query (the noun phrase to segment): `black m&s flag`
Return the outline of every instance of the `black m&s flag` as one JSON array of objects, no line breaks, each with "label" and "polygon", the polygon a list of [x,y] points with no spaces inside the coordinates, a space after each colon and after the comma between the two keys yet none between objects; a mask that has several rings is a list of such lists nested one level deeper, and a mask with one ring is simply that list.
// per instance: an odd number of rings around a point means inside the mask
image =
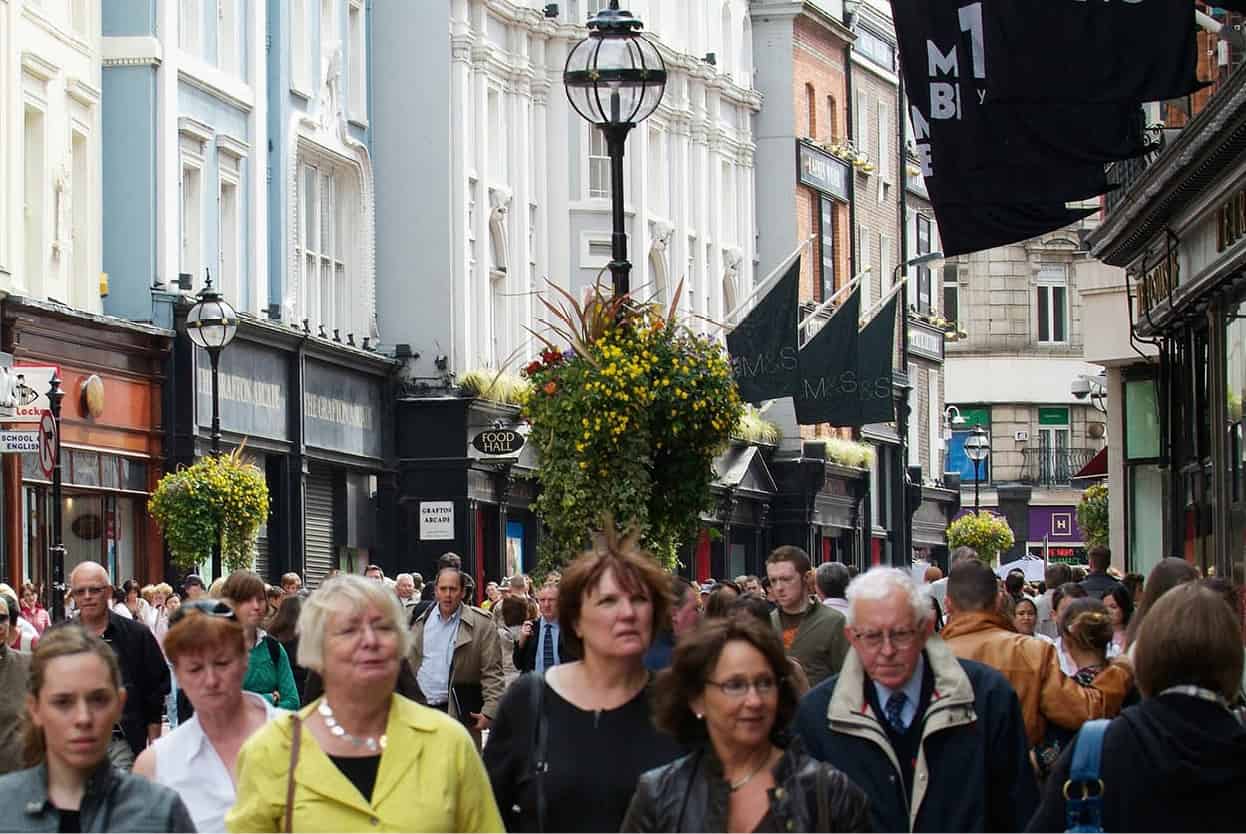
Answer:
[{"label": "black m&s flag", "polygon": [[793,397],[797,422],[802,425],[828,423],[838,426],[854,425],[857,413],[858,334],[860,307],[860,289],[855,289],[799,353],[800,379]]},{"label": "black m&s flag", "polygon": [[797,257],[786,272],[749,313],[725,338],[736,382],[743,400],[755,404],[765,401],[791,396],[798,383],[798,343],[799,279],[801,259]]}]

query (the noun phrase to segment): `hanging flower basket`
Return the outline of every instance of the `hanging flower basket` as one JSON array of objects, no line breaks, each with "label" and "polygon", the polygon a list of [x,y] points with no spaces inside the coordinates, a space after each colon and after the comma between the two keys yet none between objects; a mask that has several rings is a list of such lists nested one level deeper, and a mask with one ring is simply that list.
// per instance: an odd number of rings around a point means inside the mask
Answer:
[{"label": "hanging flower basket", "polygon": [[1078,524],[1088,545],[1108,545],[1110,533],[1108,487],[1104,484],[1095,484],[1085,490],[1076,511]]},{"label": "hanging flower basket", "polygon": [[561,290],[563,303],[544,302],[554,322],[546,322],[571,348],[563,349],[544,337],[545,350],[523,370],[532,384],[523,412],[532,427],[529,438],[540,454],[537,476],[542,486],[534,508],[548,529],[540,548],[541,571],[559,568],[584,548],[609,514],[623,526],[637,525],[644,545],[669,567],[675,566],[679,549],[691,541],[700,525],[699,515],[711,507],[712,461],[726,446],[741,417],[742,407],[725,350],[715,340],[694,333],[676,319],[679,291],[669,311],[608,296],[599,285],[583,305]]},{"label": "hanging flower basket", "polygon": [[971,512],[953,521],[947,529],[947,540],[950,548],[965,546],[973,548],[981,561],[992,566],[996,565],[999,554],[1007,551],[1012,548],[1015,542],[1014,534],[1005,518],[983,511],[976,515]]},{"label": "hanging flower basket", "polygon": [[208,456],[162,477],[148,503],[148,509],[158,524],[169,548],[173,563],[181,570],[190,570],[210,557],[218,529],[221,536],[222,566],[229,571],[252,567],[256,534],[269,513],[269,495],[264,475],[257,466],[243,459],[241,446],[229,454]]}]

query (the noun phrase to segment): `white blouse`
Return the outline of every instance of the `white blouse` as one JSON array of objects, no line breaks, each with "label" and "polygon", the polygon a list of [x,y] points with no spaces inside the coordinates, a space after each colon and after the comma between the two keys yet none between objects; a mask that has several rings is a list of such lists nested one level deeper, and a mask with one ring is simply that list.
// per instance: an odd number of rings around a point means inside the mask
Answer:
[{"label": "white blouse", "polygon": [[[204,733],[196,715],[179,725],[173,732],[158,739],[153,745],[155,753],[155,782],[168,787],[177,792],[186,806],[199,832],[225,832],[225,814],[235,803],[236,791],[229,770]],[[243,696],[264,705],[269,722],[286,711],[275,707],[260,695],[244,691]]]}]

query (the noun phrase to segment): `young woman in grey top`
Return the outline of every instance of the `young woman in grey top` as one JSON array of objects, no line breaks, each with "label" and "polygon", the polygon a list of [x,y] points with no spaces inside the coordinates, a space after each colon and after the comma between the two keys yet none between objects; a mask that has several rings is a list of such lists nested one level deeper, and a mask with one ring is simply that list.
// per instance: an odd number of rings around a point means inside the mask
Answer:
[{"label": "young woman in grey top", "polygon": [[19,832],[156,832],[194,832],[194,824],[178,795],[169,789],[113,768],[106,755],[126,697],[115,655],[107,644],[74,623],[51,627],[42,638],[32,658],[24,756],[28,768],[0,777],[0,831]]}]

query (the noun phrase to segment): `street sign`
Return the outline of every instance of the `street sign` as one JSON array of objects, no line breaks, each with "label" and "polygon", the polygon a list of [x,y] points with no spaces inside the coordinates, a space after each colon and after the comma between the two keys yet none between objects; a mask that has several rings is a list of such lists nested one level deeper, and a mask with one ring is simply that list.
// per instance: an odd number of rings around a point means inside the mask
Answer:
[{"label": "street sign", "polygon": [[421,501],[419,505],[420,516],[419,527],[419,537],[421,541],[438,540],[454,540],[454,501]]},{"label": "street sign", "polygon": [[50,411],[44,411],[40,419],[38,447],[41,468],[46,476],[50,478],[53,473],[57,441],[57,430],[55,422]]},{"label": "street sign", "polygon": [[35,453],[39,451],[39,444],[40,432],[35,430],[0,430],[0,452],[7,453]]},{"label": "street sign", "polygon": [[49,390],[51,378],[58,369],[54,366],[23,366],[19,365],[8,369],[0,377],[0,421],[35,423],[40,422],[41,416],[50,406],[47,394]]}]

